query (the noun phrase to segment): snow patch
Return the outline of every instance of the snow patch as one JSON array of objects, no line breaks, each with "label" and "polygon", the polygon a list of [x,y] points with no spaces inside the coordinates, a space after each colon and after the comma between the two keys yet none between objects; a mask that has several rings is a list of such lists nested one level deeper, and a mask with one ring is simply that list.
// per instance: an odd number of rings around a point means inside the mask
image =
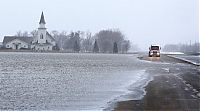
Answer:
[{"label": "snow patch", "polygon": [[165,54],[176,55],[183,55],[185,53],[179,52],[161,52],[161,54]]}]

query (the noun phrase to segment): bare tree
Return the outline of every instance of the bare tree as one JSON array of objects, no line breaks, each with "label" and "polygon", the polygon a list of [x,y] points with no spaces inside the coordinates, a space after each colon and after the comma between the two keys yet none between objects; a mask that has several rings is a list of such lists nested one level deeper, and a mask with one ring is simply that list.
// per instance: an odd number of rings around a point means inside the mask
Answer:
[{"label": "bare tree", "polygon": [[79,52],[80,50],[80,45],[77,40],[74,42],[74,47],[73,48],[74,52]]},{"label": "bare tree", "polygon": [[130,49],[131,45],[129,40],[124,40],[121,44],[121,53],[128,53],[126,52]]},{"label": "bare tree", "polygon": [[67,36],[69,37],[65,40],[63,48],[66,50],[73,51],[75,46],[74,44],[76,44],[74,43],[78,44],[79,47],[80,45],[80,36],[78,32],[71,32],[71,34]]},{"label": "bare tree", "polygon": [[22,35],[24,37],[28,37],[29,35],[28,36],[28,31],[24,31]]},{"label": "bare tree", "polygon": [[17,31],[16,34],[16,36],[21,37],[28,37],[29,35],[28,36],[28,31],[24,31],[24,32],[21,31]]},{"label": "bare tree", "polygon": [[200,52],[200,46],[199,48],[200,44],[200,43],[195,42],[194,44],[188,44],[190,45],[186,44],[166,44],[163,49],[163,51],[172,52],[176,52],[191,53],[196,53]]},{"label": "bare tree", "polygon": [[[125,42],[124,36],[121,31],[117,30],[102,30],[94,36],[97,38],[100,50],[100,52],[107,53],[112,53],[113,51],[113,44],[116,43],[117,43],[118,47],[118,51],[121,52],[122,52],[121,49],[122,51],[122,46],[121,46],[123,42],[124,40]],[[124,46],[126,51],[128,51],[129,47],[129,45],[131,44],[127,43],[126,47]]]},{"label": "bare tree", "polygon": [[82,52],[91,52],[92,51],[92,47],[93,43],[92,45],[93,41],[93,37],[91,36],[91,32],[86,32],[85,37],[86,38],[82,38],[81,47]]},{"label": "bare tree", "polygon": [[23,34],[20,30],[16,32],[16,36],[21,37],[23,36]]},{"label": "bare tree", "polygon": [[34,37],[38,36],[37,35],[37,30],[34,30],[29,33]]}]

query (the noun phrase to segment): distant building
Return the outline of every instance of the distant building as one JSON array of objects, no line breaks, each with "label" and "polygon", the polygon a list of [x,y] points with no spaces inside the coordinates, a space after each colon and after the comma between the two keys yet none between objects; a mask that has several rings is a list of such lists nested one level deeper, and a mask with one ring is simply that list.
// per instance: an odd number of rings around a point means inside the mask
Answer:
[{"label": "distant building", "polygon": [[55,39],[48,33],[46,28],[45,26],[46,22],[45,21],[43,12],[42,11],[41,17],[39,23],[39,27],[37,31],[37,34],[33,37],[27,37],[11,36],[5,36],[3,41],[3,45],[5,48],[18,50],[19,49],[37,50],[44,51],[50,51],[54,49],[52,48],[56,46],[56,44]]},{"label": "distant building", "polygon": [[45,25],[46,24],[43,13],[42,11],[41,19],[40,19],[38,31],[36,37],[35,36],[32,42],[32,49],[35,50],[52,50],[53,48],[56,44],[55,40],[47,31]]},{"label": "distant building", "polygon": [[3,41],[3,45],[5,48],[18,50],[19,49],[31,49],[31,43],[33,39],[33,37],[24,37],[10,36],[5,36]]}]

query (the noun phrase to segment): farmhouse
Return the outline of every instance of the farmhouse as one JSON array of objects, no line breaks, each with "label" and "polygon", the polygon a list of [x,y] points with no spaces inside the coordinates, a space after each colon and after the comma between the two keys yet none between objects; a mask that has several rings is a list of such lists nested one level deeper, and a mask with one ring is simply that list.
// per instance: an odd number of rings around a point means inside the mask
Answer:
[{"label": "farmhouse", "polygon": [[31,49],[31,43],[33,39],[33,37],[24,37],[10,36],[5,36],[3,42],[4,47],[10,49],[16,49],[14,50],[18,49],[16,50],[21,49]]},{"label": "farmhouse", "polygon": [[39,23],[39,27],[37,31],[37,34],[33,37],[27,37],[11,36],[5,36],[3,42],[3,46],[8,49],[19,50],[19,49],[36,50],[50,51],[54,49],[52,48],[56,46],[56,44],[55,39],[47,32],[47,28],[45,26],[46,22],[45,21],[43,12],[42,11],[41,17]]}]

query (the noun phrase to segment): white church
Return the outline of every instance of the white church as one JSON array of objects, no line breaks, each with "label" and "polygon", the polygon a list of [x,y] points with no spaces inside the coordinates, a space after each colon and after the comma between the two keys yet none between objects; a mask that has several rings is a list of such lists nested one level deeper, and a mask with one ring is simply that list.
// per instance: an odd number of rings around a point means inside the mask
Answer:
[{"label": "white church", "polygon": [[43,12],[42,11],[41,17],[39,23],[39,29],[38,27],[37,34],[33,37],[27,37],[11,36],[5,36],[3,42],[3,46],[8,49],[18,50],[21,49],[31,50],[42,51],[50,51],[54,49],[52,48],[56,46],[56,44],[55,39],[47,32],[47,28],[45,26],[46,22],[45,21]]}]

